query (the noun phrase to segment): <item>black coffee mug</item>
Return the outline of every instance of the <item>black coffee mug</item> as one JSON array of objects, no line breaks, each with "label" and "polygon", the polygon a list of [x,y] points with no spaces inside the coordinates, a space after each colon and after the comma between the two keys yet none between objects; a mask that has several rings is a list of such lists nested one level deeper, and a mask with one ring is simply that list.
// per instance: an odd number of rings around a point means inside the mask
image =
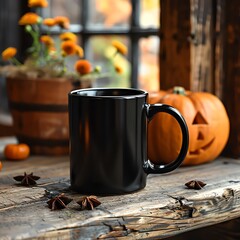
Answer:
[{"label": "black coffee mug", "polygon": [[[70,137],[70,174],[71,188],[76,191],[82,193],[107,195],[128,193],[145,188],[147,175],[151,173],[164,173],[172,171],[178,167],[185,158],[188,148],[188,143],[189,139],[187,126],[181,114],[174,108],[168,105],[158,104],[153,105],[147,104],[148,93],[142,90],[123,88],[91,88],[75,90],[69,93],[69,115]],[[182,134],[182,145],[179,155],[176,160],[169,164],[165,165],[154,165],[151,161],[147,159],[147,125],[157,112],[164,112],[173,116],[178,122],[181,128]]]}]

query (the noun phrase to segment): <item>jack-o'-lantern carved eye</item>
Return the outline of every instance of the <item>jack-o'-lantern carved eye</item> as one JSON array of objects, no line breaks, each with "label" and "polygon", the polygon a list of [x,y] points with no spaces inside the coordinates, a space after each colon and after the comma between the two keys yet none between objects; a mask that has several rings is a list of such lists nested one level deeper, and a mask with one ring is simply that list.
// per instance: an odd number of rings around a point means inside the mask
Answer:
[{"label": "jack-o'-lantern carved eye", "polygon": [[201,113],[199,112],[198,111],[193,121],[193,125],[198,124],[208,124],[208,123]]}]

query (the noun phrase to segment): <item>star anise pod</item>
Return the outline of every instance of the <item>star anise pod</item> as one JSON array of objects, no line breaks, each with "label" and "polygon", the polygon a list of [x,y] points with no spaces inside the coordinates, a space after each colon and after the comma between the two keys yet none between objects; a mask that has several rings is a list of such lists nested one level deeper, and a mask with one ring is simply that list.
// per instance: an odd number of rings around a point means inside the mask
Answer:
[{"label": "star anise pod", "polygon": [[47,202],[48,206],[51,210],[57,210],[66,208],[66,206],[74,199],[69,198],[64,195],[64,193],[62,193],[54,197]]},{"label": "star anise pod", "polygon": [[198,180],[192,180],[190,181],[186,183],[185,182],[185,186],[186,186],[191,189],[199,190],[203,188],[203,187],[207,184],[203,182]]},{"label": "star anise pod", "polygon": [[21,182],[20,184],[24,186],[29,186],[38,184],[35,182],[41,178],[38,176],[33,175],[33,173],[29,174],[28,175],[25,171],[24,174],[25,175],[21,175],[13,177],[16,181]]},{"label": "star anise pod", "polygon": [[93,210],[93,209],[101,204],[101,203],[97,198],[97,197],[92,195],[90,196],[81,198],[81,199],[76,202],[80,205],[81,209]]}]

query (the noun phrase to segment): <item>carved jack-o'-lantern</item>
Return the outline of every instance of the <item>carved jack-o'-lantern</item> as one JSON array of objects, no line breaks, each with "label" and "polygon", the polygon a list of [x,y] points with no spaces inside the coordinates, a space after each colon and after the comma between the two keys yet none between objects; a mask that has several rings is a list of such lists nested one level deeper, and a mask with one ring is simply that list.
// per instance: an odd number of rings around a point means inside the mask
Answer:
[{"label": "carved jack-o'-lantern", "polygon": [[[156,93],[149,97],[149,104],[160,103],[171,105],[179,110],[179,111],[185,119],[189,130],[189,151],[182,165],[195,165],[214,160],[222,151],[227,142],[229,134],[229,119],[222,103],[217,97],[209,93],[203,92],[189,92],[180,87],[175,87],[172,91],[167,91],[164,96],[163,91],[160,92],[158,98]],[[149,123],[148,130],[148,157],[154,164],[168,163],[174,160],[177,156],[180,150],[182,138],[180,128],[174,118],[165,113],[160,113]]]}]

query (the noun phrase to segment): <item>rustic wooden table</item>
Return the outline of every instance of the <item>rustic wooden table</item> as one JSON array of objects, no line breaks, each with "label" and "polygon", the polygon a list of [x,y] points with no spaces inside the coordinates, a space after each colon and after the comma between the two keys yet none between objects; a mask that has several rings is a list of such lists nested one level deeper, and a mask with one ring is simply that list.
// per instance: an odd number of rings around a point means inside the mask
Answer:
[{"label": "rustic wooden table", "polygon": [[[40,239],[48,238],[55,239],[98,239],[122,237],[120,239],[149,239],[154,238],[161,239],[195,229],[215,224],[240,217],[240,161],[230,159],[220,158],[211,163],[194,167],[182,167],[169,174],[155,175],[149,175],[146,188],[138,192],[130,194],[117,196],[97,196],[102,204],[93,210],[81,210],[76,202],[82,195],[72,192],[69,188],[69,156],[56,157],[32,156],[26,160],[18,162],[6,161],[1,154],[3,168],[0,174],[0,239],[25,239],[29,238]],[[48,208],[49,192],[62,193],[74,199],[65,209],[53,211]],[[32,173],[41,177],[35,187],[27,187],[19,186],[13,177],[17,175],[21,175],[25,172]],[[203,181],[208,184],[201,190],[187,189],[184,184],[188,181],[195,179]],[[0,141],[4,145],[6,141]]]}]

